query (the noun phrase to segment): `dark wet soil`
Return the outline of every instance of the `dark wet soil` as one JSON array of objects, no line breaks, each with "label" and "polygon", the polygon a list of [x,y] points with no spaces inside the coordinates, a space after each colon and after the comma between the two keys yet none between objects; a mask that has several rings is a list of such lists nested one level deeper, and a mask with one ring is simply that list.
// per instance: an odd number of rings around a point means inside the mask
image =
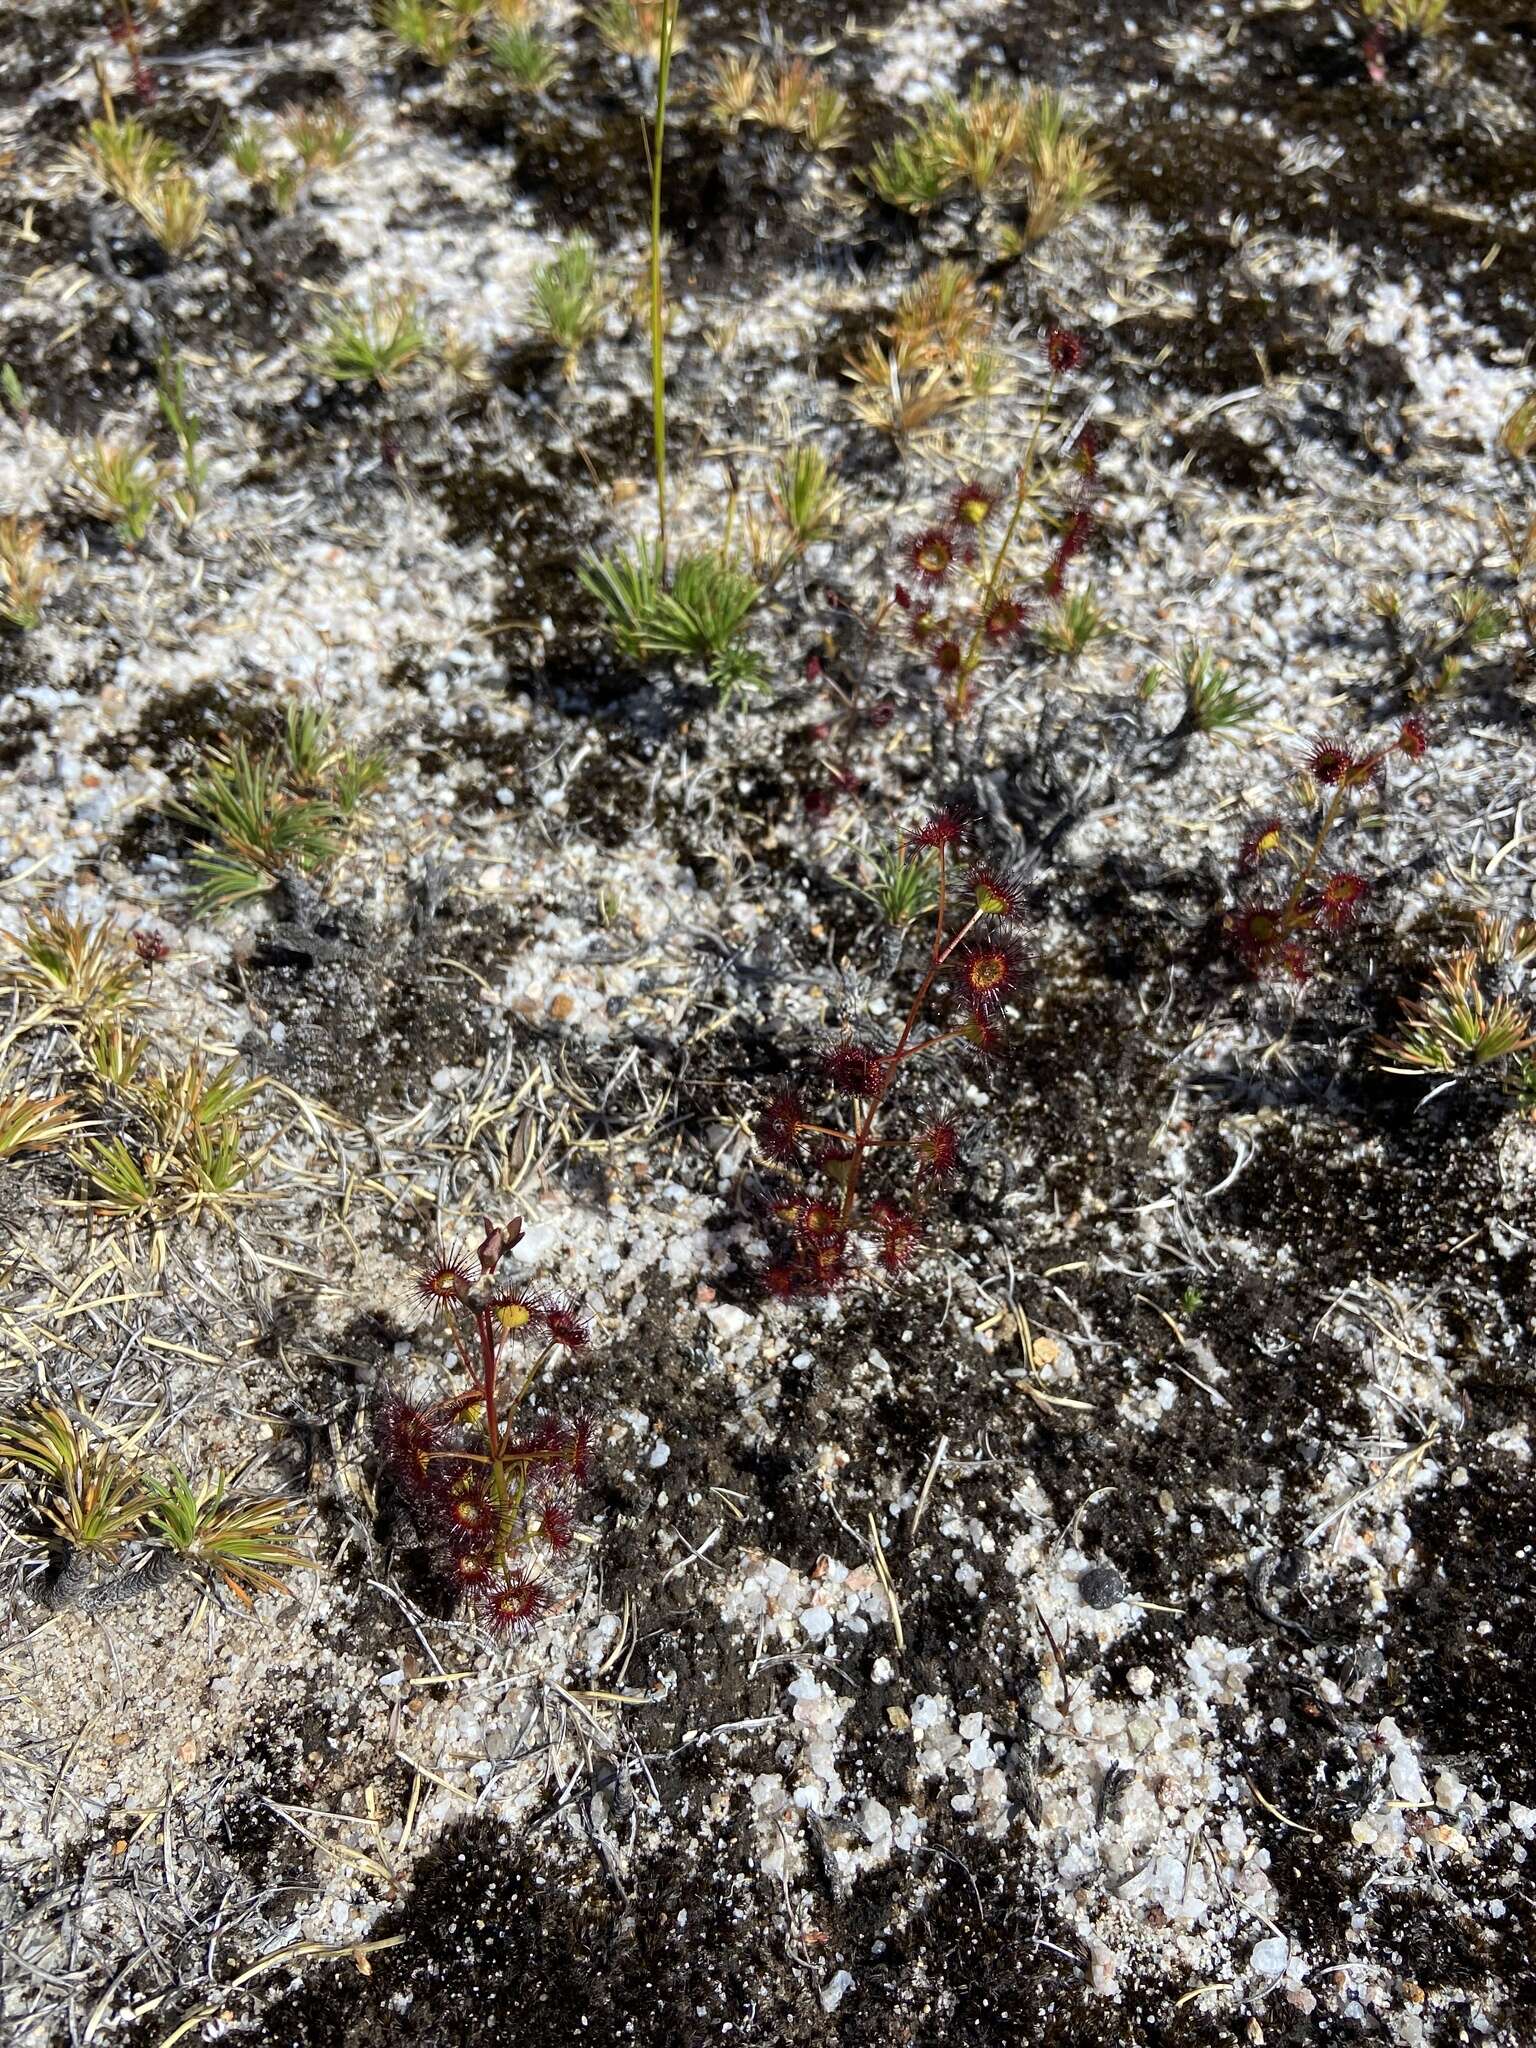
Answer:
[{"label": "dark wet soil", "polygon": [[[648,1670],[672,1671],[675,1687],[635,1720],[649,1773],[642,1783],[627,1751],[596,1761],[558,1826],[522,1842],[471,1821],[440,1842],[376,1930],[409,1939],[376,1959],[366,1985],[322,1971],[280,1999],[244,2037],[299,2048],[519,2037],[550,2044],[599,2023],[612,2040],[820,2044],[851,2048],[959,2040],[1003,2048],[1226,2043],[1231,2028],[1133,1982],[1118,2005],[1089,1994],[1084,1956],[1033,1875],[1028,1828],[1042,1766],[1029,1718],[1047,1646],[1017,1624],[1016,1590],[1003,1565],[1015,1522],[1007,1474],[1027,1467],[1086,1550],[1171,1613],[1146,1612],[1104,1658],[1067,1642],[1069,1676],[1114,1699],[1134,1664],[1176,1683],[1185,1646],[1204,1633],[1251,1652],[1251,1713],[1223,1722],[1254,1787],[1321,1839],[1300,1839],[1245,1801],[1244,1818],[1263,1838],[1288,1925],[1323,1972],[1357,1953],[1359,1903],[1375,1866],[1349,1825],[1381,1793],[1381,1747],[1318,1689],[1365,1685],[1364,1726],[1394,1712],[1432,1765],[1451,1764],[1485,1796],[1530,1797],[1533,1734],[1522,1672],[1534,1629],[1527,1567],[1536,1535],[1521,1466],[1482,1441],[1528,1404],[1532,1367],[1517,1354],[1497,1368],[1469,1334],[1463,1365],[1467,1420],[1442,1450],[1469,1478],[1406,1506],[1420,1563],[1411,1589],[1378,1618],[1363,1579],[1320,1580],[1302,1519],[1322,1470],[1351,1451],[1360,1423],[1337,1391],[1354,1376],[1353,1356],[1316,1327],[1329,1298],[1368,1266],[1475,1305],[1528,1299],[1525,1270],[1490,1256],[1456,1262],[1456,1240],[1476,1237],[1493,1192],[1474,1168],[1486,1132],[1461,1133],[1428,1200],[1436,1144],[1394,1099],[1355,1090],[1327,1128],[1351,1118],[1370,1170],[1331,1161],[1303,1118],[1274,1125],[1217,1210],[1225,1254],[1203,1265],[1127,1271],[1116,1220],[1161,1192],[1151,1141],[1163,1115],[1160,1067],[1213,996],[1209,972],[1180,963],[1163,923],[1118,873],[1067,872],[1060,887],[1093,913],[1077,956],[1043,963],[1044,1002],[1019,1021],[989,1078],[1008,1158],[1048,1176],[1061,1224],[1015,1249],[1020,1283],[1034,1299],[1045,1268],[1083,1261],[1088,1416],[1042,1416],[994,1359],[948,1329],[943,1300],[917,1290],[851,1296],[838,1323],[777,1374],[768,1440],[748,1439],[707,1331],[659,1295],[604,1362],[605,1398],[648,1414],[670,1447],[661,1508],[652,1472],[608,1470],[597,1483],[606,1597],[631,1600]],[[929,1821],[925,1850],[843,1890],[811,1867],[809,1918],[792,1930],[756,1866],[740,1803],[723,1808],[699,1729],[777,1715],[780,1680],[716,1621],[697,1581],[665,1577],[660,1557],[698,1546],[732,1500],[732,1540],[808,1566],[921,1478],[942,1435],[964,1462],[943,1481],[934,1518],[975,1516],[996,1548],[969,1552],[980,1585],[962,1595],[937,1526],[904,1548],[901,1584],[906,1641],[894,1692],[871,1681],[884,1636],[841,1637],[827,1674],[848,1704],[839,1766],[853,1795],[915,1805]],[[1373,1950],[1398,1974],[1396,1996],[1470,2000],[1509,1984],[1517,2013],[1532,2010],[1528,1910],[1480,1911],[1494,1873],[1450,1869],[1431,1892],[1390,1888],[1371,1905]],[[893,1747],[884,1707],[927,1690],[981,1713],[1004,1742],[1019,1834],[1003,1849],[976,1838]],[[1192,1357],[1159,1309],[1222,1362],[1221,1404],[1189,1387],[1153,1432],[1125,1418],[1123,1401]],[[1278,1486],[1280,1567],[1257,1600],[1228,1504]],[[764,1076],[785,1058],[743,1027],[679,1091],[684,1105]],[[1342,2043],[1378,2038],[1368,2024],[1276,2003],[1265,2009],[1266,2041]],[[638,1801],[671,1845],[606,1868],[600,1844]],[[957,1202],[971,1246],[1006,1235],[1006,1211],[975,1187]],[[1155,965],[1176,993],[1158,1030],[1132,1027],[1131,1008]],[[775,1767],[776,1728],[734,1738],[732,1763],[745,1778]],[[894,1370],[871,1397],[847,1368],[878,1353]],[[858,1985],[832,2013],[815,1988],[845,1967]],[[849,1453],[832,1489],[817,1474],[829,1440]]]},{"label": "dark wet soil", "polygon": [[351,1117],[365,1119],[426,1101],[434,1072],[443,1067],[477,1067],[495,1035],[502,1042],[509,1027],[504,1015],[481,1002],[482,983],[498,985],[501,970],[527,936],[530,928],[491,908],[464,910],[449,904],[422,927],[407,925],[394,910],[377,919],[343,908],[329,908],[303,928],[283,920],[262,930],[250,959],[236,970],[236,984],[257,1026],[247,1048],[265,1071]]},{"label": "dark wet soil", "polygon": [[169,771],[184,769],[205,754],[211,746],[239,740],[259,744],[277,739],[281,719],[270,703],[264,701],[258,678],[247,678],[238,686],[208,682],[180,693],[161,696],[147,706],[131,728],[94,746],[94,757],[105,767],[118,770],[142,755],[149,765]]}]

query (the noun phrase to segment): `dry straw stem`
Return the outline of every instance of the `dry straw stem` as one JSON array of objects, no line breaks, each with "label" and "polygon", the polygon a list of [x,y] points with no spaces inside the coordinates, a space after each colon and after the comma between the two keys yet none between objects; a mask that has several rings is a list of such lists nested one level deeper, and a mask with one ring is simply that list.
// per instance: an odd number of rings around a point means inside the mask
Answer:
[{"label": "dry straw stem", "polygon": [[868,1515],[871,1554],[875,1570],[888,1605],[897,1655],[905,1653],[905,1638],[896,1588],[874,1513],[870,1511]]},{"label": "dry straw stem", "polygon": [[[657,497],[657,556],[663,578],[667,567],[667,467],[661,217],[667,104],[672,56],[677,40],[679,0],[659,0],[657,23],[657,73],[653,127],[649,139],[650,162],[649,275],[653,434],[653,450]],[[621,0],[632,14],[640,12],[635,0]]]},{"label": "dry straw stem", "polygon": [[[406,1932],[338,1946],[314,1941],[299,1941],[267,1955],[225,1982],[217,2003],[199,2008],[159,2040],[156,2048],[174,2048],[196,2029],[221,2016],[227,2005],[227,1994],[271,1970],[302,1960],[351,1960],[362,1975],[372,1974],[368,1958],[377,1953],[402,1945],[412,1938]],[[157,2006],[164,2000],[156,1999],[152,2005]]]}]

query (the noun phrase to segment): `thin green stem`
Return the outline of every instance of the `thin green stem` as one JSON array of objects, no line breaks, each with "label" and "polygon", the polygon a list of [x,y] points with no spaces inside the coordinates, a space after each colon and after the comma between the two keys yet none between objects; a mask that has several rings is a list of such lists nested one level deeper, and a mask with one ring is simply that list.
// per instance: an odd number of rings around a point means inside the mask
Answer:
[{"label": "thin green stem", "polygon": [[498,1363],[496,1334],[491,1312],[481,1309],[475,1317],[480,1341],[485,1422],[494,1496],[500,1519],[504,1518],[508,1507],[505,1467],[502,1452],[502,1433],[496,1405]]},{"label": "thin green stem", "polygon": [[479,1380],[480,1375],[466,1345],[458,1318],[449,1302],[443,1299],[440,1304],[444,1322],[466,1375],[473,1385]]},{"label": "thin green stem", "polygon": [[1026,485],[1032,480],[1035,454],[1044,424],[1049,415],[1058,381],[1058,372],[1053,369],[1050,374],[1047,387],[1034,421],[1031,436],[1020,470],[1020,485]]},{"label": "thin green stem", "polygon": [[948,896],[945,846],[938,846],[938,898],[935,910],[935,926],[928,970],[909,1007],[897,1044],[886,1060],[885,1084],[867,1105],[854,1134],[839,1216],[839,1228],[846,1231],[851,1223],[868,1154],[880,1141],[874,1138],[875,1125],[896,1067],[916,1051],[911,1042],[930,992],[946,956],[945,945]]},{"label": "thin green stem", "polygon": [[965,1035],[960,1029],[949,1029],[944,1031],[933,1033],[927,1038],[908,1046],[904,1055],[906,1059],[914,1058],[940,1045],[958,1040]]},{"label": "thin green stem", "polygon": [[1297,870],[1281,914],[1282,923],[1287,923],[1294,913],[1304,890],[1309,882],[1343,806],[1346,788],[1343,783],[1335,791],[1323,817],[1319,830],[1303,863]]},{"label": "thin green stem", "polygon": [[948,962],[966,938],[986,913],[979,907],[956,932],[944,947],[939,960],[936,964],[941,965]]},{"label": "thin green stem", "polygon": [[661,571],[665,575],[667,544],[665,373],[663,342],[663,302],[661,256],[661,210],[666,111],[673,40],[680,0],[664,0],[660,24],[656,104],[651,148],[650,285],[653,446],[656,477],[658,520],[658,549]]},{"label": "thin green stem", "polygon": [[515,1394],[507,1407],[508,1421],[518,1411],[538,1374],[554,1354],[556,1346],[549,1343],[535,1359],[524,1376]]},{"label": "thin green stem", "polygon": [[1029,443],[1019,469],[1015,497],[1008,525],[993,559],[979,606],[976,625],[965,651],[956,678],[956,707],[964,710],[968,689],[968,679],[975,665],[979,648],[1000,589],[1018,527],[1032,488],[1035,457],[1043,425],[1049,415],[1057,383],[1057,374],[1052,370],[1046,391],[1036,414]]}]

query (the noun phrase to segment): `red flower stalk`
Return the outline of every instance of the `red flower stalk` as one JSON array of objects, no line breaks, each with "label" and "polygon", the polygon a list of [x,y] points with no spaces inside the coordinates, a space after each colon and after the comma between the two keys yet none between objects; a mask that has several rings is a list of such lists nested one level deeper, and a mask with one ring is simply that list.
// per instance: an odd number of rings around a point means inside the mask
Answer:
[{"label": "red flower stalk", "polygon": [[152,974],[154,967],[162,963],[169,957],[171,950],[170,942],[159,932],[147,927],[142,927],[134,931],[132,938],[135,953],[140,961]]},{"label": "red flower stalk", "polygon": [[1044,586],[1050,597],[1058,596],[1063,588],[1066,569],[1086,545],[1092,529],[1092,516],[1086,508],[1080,505],[1074,512],[1060,539],[1044,578]]},{"label": "red flower stalk", "polygon": [[133,91],[145,106],[152,105],[157,96],[156,84],[144,61],[138,25],[129,0],[120,0],[120,17],[109,32],[111,41],[123,45],[127,53]]},{"label": "red flower stalk", "polygon": [[[782,1301],[827,1295],[878,1269],[893,1276],[907,1269],[918,1255],[926,1227],[925,1200],[959,1169],[958,1131],[948,1117],[929,1122],[914,1138],[887,1131],[899,1113],[900,1083],[910,1063],[949,1049],[958,1057],[968,1045],[991,1051],[997,1042],[992,1024],[1023,979],[1024,955],[1006,925],[1023,910],[1023,887],[1004,865],[982,861],[963,865],[971,837],[971,814],[953,809],[937,812],[906,838],[907,848],[931,855],[935,894],[926,963],[894,1040],[877,1047],[851,1038],[821,1055],[815,1080],[774,1097],[758,1120],[763,1153],[775,1164],[800,1169],[799,1185],[775,1197],[770,1214],[785,1243],[762,1277],[764,1292]],[[808,1164],[799,1140],[809,1131],[820,1140]],[[827,1110],[809,1108],[819,1093],[835,1099]]]},{"label": "red flower stalk", "polygon": [[[577,1496],[592,1466],[593,1426],[587,1417],[570,1424],[551,1416],[518,1427],[527,1396],[543,1369],[560,1351],[581,1352],[590,1338],[580,1304],[565,1294],[537,1294],[525,1287],[477,1288],[467,1260],[445,1250],[418,1281],[419,1292],[441,1317],[463,1374],[462,1385],[423,1405],[392,1397],[381,1411],[377,1436],[385,1468],[407,1504],[446,1585],[469,1601],[486,1625],[502,1635],[529,1628],[550,1609],[557,1557],[570,1548],[576,1530]],[[481,1282],[489,1282],[506,1253],[523,1235],[519,1219],[497,1226],[488,1221],[477,1254]]]}]

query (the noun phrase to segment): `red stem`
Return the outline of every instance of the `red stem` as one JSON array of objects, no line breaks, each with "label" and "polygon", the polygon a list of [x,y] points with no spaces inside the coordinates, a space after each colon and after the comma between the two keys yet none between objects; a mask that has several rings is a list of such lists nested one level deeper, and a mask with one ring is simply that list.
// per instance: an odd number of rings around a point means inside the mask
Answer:
[{"label": "red stem", "polygon": [[[945,947],[948,894],[946,848],[941,844],[937,849],[938,872],[934,932],[928,969],[911,1003],[895,1048],[884,1060],[885,1078],[879,1093],[870,1099],[853,1135],[852,1149],[839,1216],[839,1229],[847,1231],[851,1222],[868,1153],[880,1143],[872,1133],[896,1068],[906,1060],[955,1033],[942,1033],[913,1046],[912,1038],[932,987],[953,946]],[[956,944],[969,928],[969,923],[954,940]]]}]

